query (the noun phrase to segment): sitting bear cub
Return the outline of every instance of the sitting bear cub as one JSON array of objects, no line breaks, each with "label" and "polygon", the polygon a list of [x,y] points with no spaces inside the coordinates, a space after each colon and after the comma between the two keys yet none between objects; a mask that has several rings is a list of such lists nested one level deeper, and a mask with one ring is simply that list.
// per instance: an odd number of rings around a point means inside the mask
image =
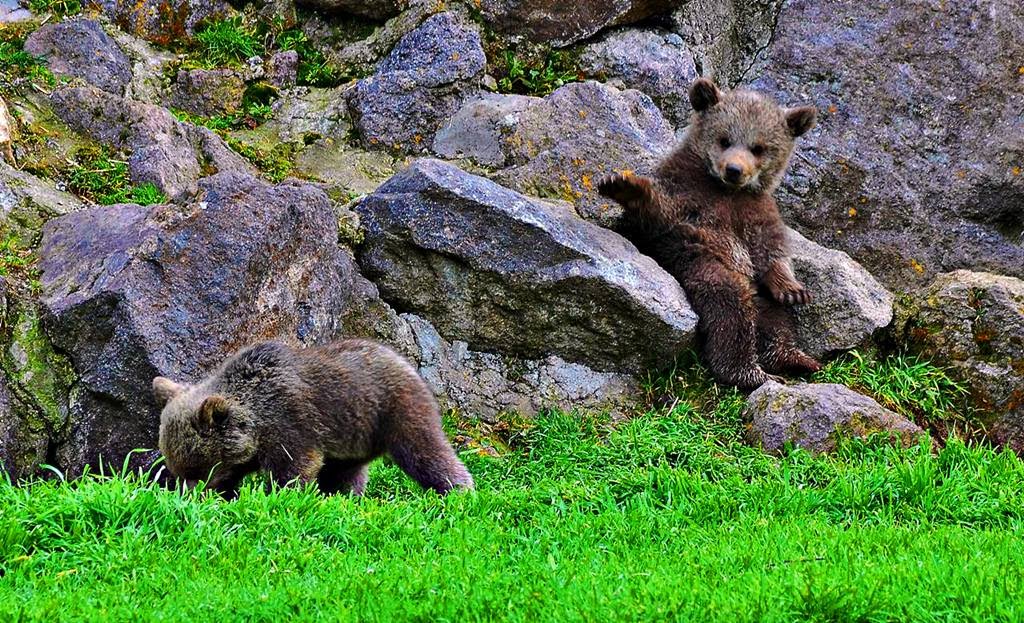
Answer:
[{"label": "sitting bear cub", "polygon": [[346,492],[361,494],[366,484],[368,461],[388,453],[403,470],[423,486],[443,494],[456,487],[473,489],[473,479],[456,455],[442,430],[439,408],[430,390],[409,364],[393,351],[373,341],[352,339],[317,348],[294,348],[274,341],[257,344],[234,354],[204,381],[188,387],[162,377],[155,378],[152,385],[158,402],[163,402],[158,443],[171,473],[187,482],[210,477],[208,485],[228,497],[235,497],[241,478],[252,472],[265,469],[277,483],[316,481],[323,493]]},{"label": "sitting bear cub", "polygon": [[811,107],[784,109],[756,92],[741,90],[723,93],[708,79],[698,79],[691,88],[690,97],[694,113],[685,141],[660,164],[652,179],[625,174],[610,177],[599,185],[600,193],[624,205],[622,232],[642,252],[651,256],[679,281],[699,317],[698,330],[703,343],[703,356],[717,380],[746,389],[757,388],[769,378],[769,372],[807,372],[819,370],[821,364],[796,348],[794,331],[786,306],[807,303],[811,298],[794,276],[784,241],[784,227],[772,194],[780,182],[794,148],[794,140],[813,126],[817,112]]}]

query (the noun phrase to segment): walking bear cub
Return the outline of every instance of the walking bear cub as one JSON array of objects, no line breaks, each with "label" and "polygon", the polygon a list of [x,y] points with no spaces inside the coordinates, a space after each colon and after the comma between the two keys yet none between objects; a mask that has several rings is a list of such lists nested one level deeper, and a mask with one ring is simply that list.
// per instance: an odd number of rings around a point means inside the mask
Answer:
[{"label": "walking bear cub", "polygon": [[602,181],[598,192],[624,205],[621,233],[678,279],[699,317],[698,331],[703,341],[703,356],[717,380],[750,390],[764,383],[772,373],[817,371],[821,364],[795,347],[795,332],[786,306],[807,303],[812,297],[794,277],[785,245],[782,220],[772,195],[785,171],[797,137],[809,130],[817,120],[814,107],[783,108],[757,92],[739,90],[723,93],[708,79],[699,79],[691,86],[690,99],[695,112],[685,140],[659,166],[651,179],[622,173]]},{"label": "walking bear cub", "polygon": [[405,360],[384,345],[354,338],[322,347],[301,349],[274,342],[256,344],[232,356],[207,378],[195,385],[182,385],[163,377],[154,378],[153,389],[158,402],[163,403],[158,443],[171,473],[187,482],[211,477],[207,485],[228,497],[235,497],[241,478],[252,472],[265,469],[278,484],[315,481],[324,493],[344,492],[363,493],[369,461],[386,453],[417,482],[442,494],[456,488],[473,489],[473,479],[454,452],[442,429],[439,407],[425,383]]}]

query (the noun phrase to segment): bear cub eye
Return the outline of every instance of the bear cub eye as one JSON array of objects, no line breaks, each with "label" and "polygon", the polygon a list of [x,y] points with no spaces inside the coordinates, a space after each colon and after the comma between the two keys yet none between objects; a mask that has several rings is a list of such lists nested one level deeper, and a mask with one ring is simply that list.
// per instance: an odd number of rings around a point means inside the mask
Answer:
[{"label": "bear cub eye", "polygon": [[765,147],[760,144],[756,144],[751,148],[751,152],[755,157],[759,157],[763,155],[765,151]]},{"label": "bear cub eye", "polygon": [[729,138],[727,137],[721,137],[719,140],[719,145],[720,145],[722,149],[727,149],[731,146],[731,142]]}]

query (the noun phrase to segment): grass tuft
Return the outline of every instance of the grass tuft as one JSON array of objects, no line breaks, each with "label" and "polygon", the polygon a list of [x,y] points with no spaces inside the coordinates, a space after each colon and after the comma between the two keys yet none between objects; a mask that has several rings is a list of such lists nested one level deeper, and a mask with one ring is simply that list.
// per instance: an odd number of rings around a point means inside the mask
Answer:
[{"label": "grass tuft", "polygon": [[29,10],[38,15],[52,14],[57,17],[61,18],[78,14],[84,9],[80,0],[28,0],[28,6]]},{"label": "grass tuft", "polygon": [[81,197],[102,205],[108,205],[122,203],[136,203],[142,205],[165,203],[168,199],[159,188],[149,182],[134,186],[130,179],[126,161],[114,157],[106,148],[96,147],[82,148],[76,153],[74,165],[66,172],[68,189]]},{"label": "grass tuft", "polygon": [[581,77],[569,54],[565,52],[553,51],[540,59],[524,60],[511,51],[505,50],[494,68],[498,76],[498,91],[502,93],[513,93],[526,95],[545,96],[567,83],[579,81]]},{"label": "grass tuft", "polygon": [[226,19],[209,23],[196,33],[194,40],[196,61],[208,68],[227,66],[237,66],[252,57],[266,55],[266,49],[254,29],[245,26],[240,15]]}]

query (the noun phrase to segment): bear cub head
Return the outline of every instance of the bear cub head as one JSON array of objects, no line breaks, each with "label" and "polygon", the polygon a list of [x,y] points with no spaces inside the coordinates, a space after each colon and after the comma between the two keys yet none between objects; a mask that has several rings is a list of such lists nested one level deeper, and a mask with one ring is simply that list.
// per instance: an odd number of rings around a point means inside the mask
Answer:
[{"label": "bear cub head", "polygon": [[795,138],[801,136],[814,126],[816,119],[816,109],[812,107],[783,108],[770,99],[756,92],[739,89],[722,93],[711,80],[702,78],[695,81],[690,90],[690,101],[695,112],[685,141],[703,161],[709,174],[729,190],[741,190],[757,193],[771,193],[778,185],[793,151]]},{"label": "bear cub head", "polygon": [[183,385],[163,377],[153,379],[153,390],[158,402],[164,405],[160,416],[159,447],[171,472],[187,481],[206,479],[217,466],[219,474],[231,467],[245,464],[255,460],[257,451],[256,418],[243,402],[213,390],[205,384]]}]

